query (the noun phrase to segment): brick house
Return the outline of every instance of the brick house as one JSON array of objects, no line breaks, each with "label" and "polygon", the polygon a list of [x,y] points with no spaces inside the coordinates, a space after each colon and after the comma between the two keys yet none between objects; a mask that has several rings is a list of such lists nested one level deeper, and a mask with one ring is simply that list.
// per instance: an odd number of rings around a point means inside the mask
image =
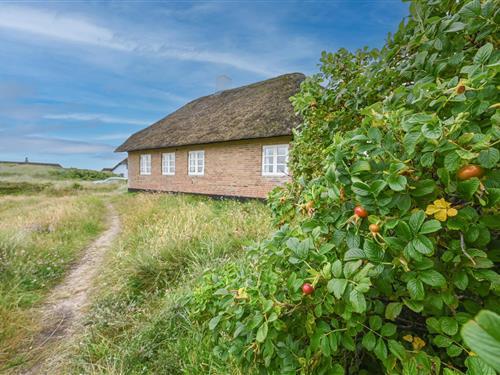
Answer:
[{"label": "brick house", "polygon": [[129,137],[115,152],[128,152],[128,182],[130,192],[143,190],[190,193],[217,196],[264,198],[276,186],[288,181],[288,152],[293,130],[300,123],[300,119],[294,113],[289,97],[295,94],[304,78],[304,74],[292,73],[238,88],[223,91],[194,100],[161,120]]}]

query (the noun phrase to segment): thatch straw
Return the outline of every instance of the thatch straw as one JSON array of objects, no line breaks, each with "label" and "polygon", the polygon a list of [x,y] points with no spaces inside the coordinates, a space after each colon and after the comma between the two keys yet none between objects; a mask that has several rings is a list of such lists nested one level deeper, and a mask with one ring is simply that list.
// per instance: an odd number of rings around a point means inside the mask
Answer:
[{"label": "thatch straw", "polygon": [[292,73],[249,85],[220,92],[194,100],[161,120],[129,137],[123,144],[116,149],[117,152],[173,147],[187,145],[212,143],[236,140],[274,137],[292,134],[292,129],[298,125],[301,120],[295,114],[289,98],[297,92],[305,76],[300,73]]}]

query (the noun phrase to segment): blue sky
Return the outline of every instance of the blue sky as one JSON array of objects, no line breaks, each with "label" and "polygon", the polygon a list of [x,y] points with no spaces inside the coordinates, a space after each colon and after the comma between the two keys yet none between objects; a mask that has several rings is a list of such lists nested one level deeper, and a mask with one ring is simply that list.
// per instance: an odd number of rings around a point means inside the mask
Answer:
[{"label": "blue sky", "polygon": [[25,155],[34,161],[57,162],[64,165],[97,169],[112,165],[126,155],[112,153],[129,135],[147,126],[195,98],[216,92],[216,76],[225,75],[232,79],[231,88],[290,72],[316,73],[321,50],[334,51],[342,47],[353,50],[364,46],[379,47],[384,43],[387,33],[395,30],[403,17],[407,15],[408,4],[395,0],[269,1],[168,1],[117,1],[0,2],[0,160],[24,160]]}]

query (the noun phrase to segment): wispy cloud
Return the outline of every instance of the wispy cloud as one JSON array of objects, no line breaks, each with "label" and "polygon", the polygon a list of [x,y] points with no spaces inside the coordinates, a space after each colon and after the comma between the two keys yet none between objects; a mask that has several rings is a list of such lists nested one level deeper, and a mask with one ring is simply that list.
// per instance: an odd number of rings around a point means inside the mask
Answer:
[{"label": "wispy cloud", "polygon": [[153,42],[154,38],[147,38],[140,41],[134,40],[132,36],[117,32],[109,28],[101,26],[90,20],[78,16],[52,12],[36,8],[22,6],[0,5],[0,28],[8,29],[37,35],[41,37],[72,43],[85,44],[119,51],[146,54],[153,54],[157,56],[166,58],[228,65],[243,70],[267,76],[277,73],[258,59],[228,52],[201,49],[192,44],[178,43],[173,37],[167,42]]},{"label": "wispy cloud", "polygon": [[130,133],[110,133],[112,134],[107,134],[101,135],[94,137],[95,140],[102,141],[109,141],[124,140],[130,136],[132,134]]},{"label": "wispy cloud", "polygon": [[113,152],[114,147],[110,145],[57,138],[47,137],[6,135],[0,138],[0,151],[5,153],[14,152],[23,152],[27,153],[31,152],[42,153],[53,155],[70,154],[84,154],[107,153]]},{"label": "wispy cloud", "polygon": [[119,124],[136,125],[143,126],[147,125],[152,122],[147,120],[132,119],[128,118],[111,116],[104,114],[75,113],[67,113],[65,114],[47,114],[42,117],[46,119],[57,120],[77,121],[96,122],[114,124]]}]

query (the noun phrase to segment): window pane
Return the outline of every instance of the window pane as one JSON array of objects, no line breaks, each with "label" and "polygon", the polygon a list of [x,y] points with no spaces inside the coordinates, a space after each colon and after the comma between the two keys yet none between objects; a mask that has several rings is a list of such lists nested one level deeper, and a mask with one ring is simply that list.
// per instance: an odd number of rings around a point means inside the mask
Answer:
[{"label": "window pane", "polygon": [[266,157],[268,156],[272,156],[274,154],[275,150],[274,148],[265,148],[264,151],[264,153]]},{"label": "window pane", "polygon": [[271,173],[273,172],[272,167],[272,165],[265,165],[264,168],[265,173]]},{"label": "window pane", "polygon": [[204,157],[204,153],[205,152],[201,151],[197,153],[198,159],[203,159]]},{"label": "window pane", "polygon": [[273,158],[272,156],[270,157],[266,157],[264,163],[267,164],[271,164],[272,166],[273,162]]},{"label": "window pane", "polygon": [[277,167],[277,172],[280,173],[285,173],[285,165],[283,164],[278,164]]},{"label": "window pane", "polygon": [[280,164],[286,164],[286,156],[278,156],[277,159],[277,163]]},{"label": "window pane", "polygon": [[278,155],[286,155],[288,152],[287,147],[278,147]]}]

